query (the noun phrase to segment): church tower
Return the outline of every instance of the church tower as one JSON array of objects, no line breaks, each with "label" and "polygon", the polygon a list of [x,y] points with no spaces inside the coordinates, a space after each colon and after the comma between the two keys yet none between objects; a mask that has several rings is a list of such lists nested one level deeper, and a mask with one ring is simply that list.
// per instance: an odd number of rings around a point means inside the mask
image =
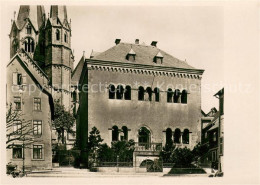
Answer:
[{"label": "church tower", "polygon": [[18,17],[17,15],[17,20],[15,20],[15,16],[16,12],[14,12],[14,20],[12,20],[12,24],[11,31],[9,35],[10,39],[10,58],[12,58],[16,53],[18,49],[23,49],[34,59],[35,49],[38,42],[40,30],[44,28],[45,22],[45,11],[43,6],[22,5],[19,10]]},{"label": "church tower", "polygon": [[59,100],[61,104],[63,104],[67,110],[70,110],[71,102],[71,76],[73,69],[73,65],[74,59],[73,54],[71,50],[71,24],[68,22],[66,6],[61,6],[55,5],[51,6],[50,15],[48,18],[45,29],[45,64],[44,69],[50,80],[50,82],[53,88],[53,95],[54,99]]}]

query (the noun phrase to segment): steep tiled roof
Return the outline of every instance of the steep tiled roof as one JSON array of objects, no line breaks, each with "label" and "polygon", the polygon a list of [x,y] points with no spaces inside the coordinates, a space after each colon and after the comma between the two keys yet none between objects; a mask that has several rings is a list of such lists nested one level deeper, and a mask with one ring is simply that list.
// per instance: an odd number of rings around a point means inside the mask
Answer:
[{"label": "steep tiled roof", "polygon": [[[94,57],[92,58],[95,59],[100,60],[111,61],[128,63],[131,62],[126,59],[126,56],[132,48],[136,55],[134,64],[135,63],[140,64],[153,65],[157,66],[159,65],[163,66],[181,68],[190,69],[195,69],[184,61],[182,61],[161,50],[154,46],[140,44],[120,43]],[[160,52],[160,53],[163,57],[163,63],[161,64],[157,64],[153,62],[154,57]]]},{"label": "steep tiled roof", "polygon": [[218,111],[214,116],[213,120],[204,128],[209,128],[208,131],[210,131],[219,127],[219,123],[218,119],[219,119],[220,112]]}]

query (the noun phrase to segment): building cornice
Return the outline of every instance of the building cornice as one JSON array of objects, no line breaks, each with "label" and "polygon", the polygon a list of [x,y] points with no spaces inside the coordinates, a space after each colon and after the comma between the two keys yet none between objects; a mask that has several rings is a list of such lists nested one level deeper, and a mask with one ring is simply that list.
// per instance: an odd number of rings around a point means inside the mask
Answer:
[{"label": "building cornice", "polygon": [[158,66],[142,64],[132,63],[128,63],[109,61],[90,59],[84,59],[87,64],[88,70],[94,70],[109,71],[127,73],[144,74],[148,75],[163,76],[177,77],[184,78],[188,78],[201,79],[204,70],[200,69],[189,69],[172,67],[162,66]]}]

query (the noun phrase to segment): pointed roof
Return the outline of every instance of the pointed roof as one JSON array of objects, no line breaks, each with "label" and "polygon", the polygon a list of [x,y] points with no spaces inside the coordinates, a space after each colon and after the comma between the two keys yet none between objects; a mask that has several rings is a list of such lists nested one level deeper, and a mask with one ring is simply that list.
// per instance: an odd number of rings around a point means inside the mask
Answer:
[{"label": "pointed roof", "polygon": [[156,56],[160,51],[160,55],[164,58],[163,64],[160,65],[162,66],[179,68],[188,69],[196,69],[185,62],[176,58],[169,54],[161,50],[156,47],[149,45],[137,44],[133,44],[120,42],[120,43],[103,52],[98,55],[93,57],[93,59],[100,60],[108,61],[121,62],[123,63],[128,62],[125,56],[131,52],[132,53],[136,54],[135,63],[137,64],[141,64],[158,66],[159,65],[153,62],[154,56]]},{"label": "pointed roof", "polygon": [[44,25],[44,21],[45,13],[44,6],[40,5],[21,5],[19,11],[17,18],[16,24],[17,24],[18,29],[22,30],[21,29],[23,28],[27,21],[27,19],[29,19],[32,25],[37,32],[40,28],[40,27]]},{"label": "pointed roof", "polygon": [[66,6],[62,5],[64,6],[52,5],[51,7],[50,14],[50,18],[57,19],[58,17],[63,24],[64,20],[67,20],[67,11]]}]

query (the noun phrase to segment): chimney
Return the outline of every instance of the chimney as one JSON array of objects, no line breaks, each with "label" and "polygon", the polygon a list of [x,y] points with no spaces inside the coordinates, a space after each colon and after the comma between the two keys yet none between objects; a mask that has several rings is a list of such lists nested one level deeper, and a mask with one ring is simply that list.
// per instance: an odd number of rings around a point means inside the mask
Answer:
[{"label": "chimney", "polygon": [[135,42],[135,44],[139,44],[139,39],[136,39]]},{"label": "chimney", "polygon": [[117,45],[120,43],[121,39],[116,39],[115,42],[116,46]]},{"label": "chimney", "polygon": [[152,41],[151,46],[152,46],[156,47],[157,43],[157,41]]}]

